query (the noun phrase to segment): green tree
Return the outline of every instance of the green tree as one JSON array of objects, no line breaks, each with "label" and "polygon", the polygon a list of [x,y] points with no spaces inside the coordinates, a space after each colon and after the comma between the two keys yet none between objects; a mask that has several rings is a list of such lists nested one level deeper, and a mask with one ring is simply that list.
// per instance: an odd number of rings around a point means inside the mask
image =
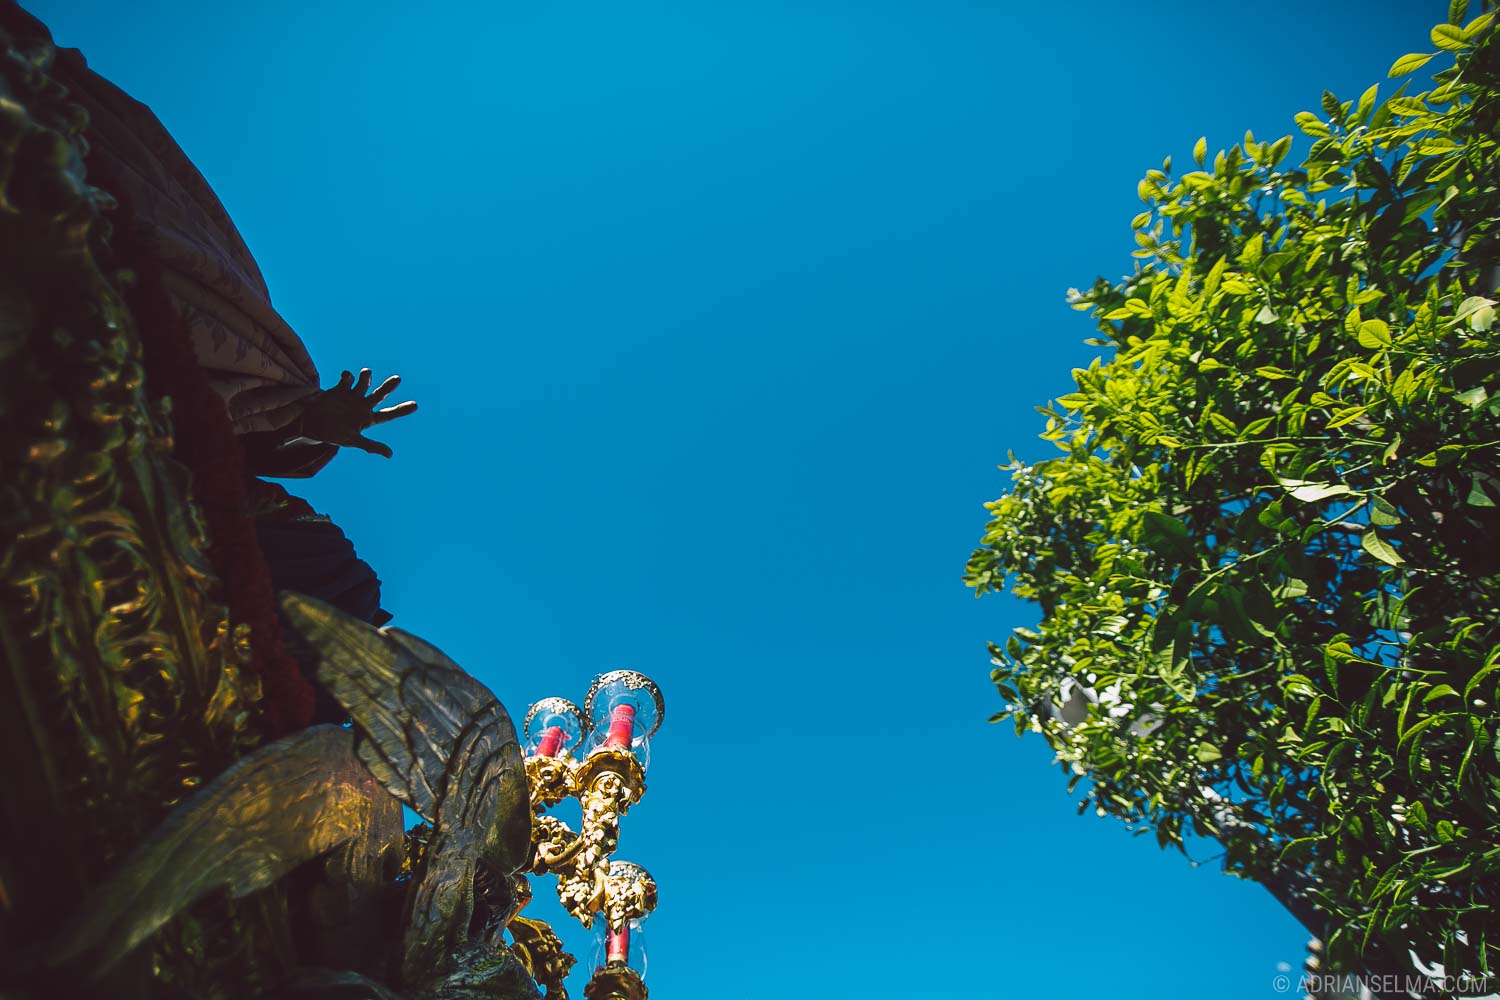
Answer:
[{"label": "green tree", "polygon": [[1457,973],[1489,974],[1500,939],[1500,381],[1495,315],[1500,249],[1500,51],[1490,12],[1464,24],[1467,0],[1454,0],[1449,21],[1431,31],[1438,53],[1402,56],[1390,76],[1408,76],[1437,56],[1449,61],[1425,94],[1380,96],[1376,85],[1351,102],[1324,93],[1320,110],[1295,116],[1312,143],[1300,167],[1282,166],[1293,140],[1245,141],[1208,162],[1203,139],[1193,151],[1198,169],[1173,177],[1170,161],[1141,180],[1135,274],[1071,295],[1074,308],[1093,311],[1110,356],[1073,372],[1077,388],[1041,411],[1059,456],[1030,465],[1017,462],[965,575],[977,592],[1006,589],[1041,606],[1042,622],[991,648],[1006,719],[1045,736],[1088,806],[1182,849],[1194,835],[1223,842],[1227,871],[1265,883],[1328,943],[1330,959],[1340,967],[1402,969],[1409,948]]}]

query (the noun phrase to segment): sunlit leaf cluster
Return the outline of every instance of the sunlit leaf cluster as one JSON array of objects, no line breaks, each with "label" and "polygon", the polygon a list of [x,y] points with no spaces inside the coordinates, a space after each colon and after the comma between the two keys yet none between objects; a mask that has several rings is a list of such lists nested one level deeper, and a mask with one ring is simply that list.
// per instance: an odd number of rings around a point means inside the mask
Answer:
[{"label": "sunlit leaf cluster", "polygon": [[1191,170],[1151,169],[1141,181],[1135,273],[1070,297],[1097,319],[1106,356],[1073,373],[1075,388],[1041,409],[1056,456],[1030,465],[1012,460],[1010,491],[987,506],[992,517],[965,577],[978,592],[1005,590],[1039,605],[1042,621],[992,648],[1004,719],[1045,736],[1089,807],[1181,848],[1198,836],[1223,843],[1227,870],[1295,893],[1323,919],[1332,959],[1354,967],[1373,949],[1404,957],[1408,945],[1453,972],[1494,970],[1500,939],[1500,506],[1500,356],[1495,313],[1500,281],[1500,50],[1490,13],[1464,23],[1462,2],[1433,33],[1435,51],[1396,59],[1393,78],[1445,63],[1424,92],[1373,86],[1351,101],[1325,93],[1318,107],[1295,116],[1305,154],[1292,165],[1293,137],[1245,141],[1211,157],[1200,139]]}]

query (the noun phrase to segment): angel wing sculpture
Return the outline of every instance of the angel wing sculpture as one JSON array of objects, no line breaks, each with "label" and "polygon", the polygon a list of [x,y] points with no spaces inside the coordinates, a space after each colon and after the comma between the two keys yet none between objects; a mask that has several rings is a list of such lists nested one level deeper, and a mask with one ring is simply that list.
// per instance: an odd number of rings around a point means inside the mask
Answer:
[{"label": "angel wing sculpture", "polygon": [[[470,939],[478,866],[487,866],[501,890],[529,858],[532,814],[521,750],[511,719],[495,696],[435,647],[404,631],[376,629],[310,597],[283,593],[282,608],[317,656],[317,677],[353,716],[353,727],[316,726],[263,746],[225,771],[171,813],[90,898],[46,958],[51,967],[79,964],[101,974],[197,899],[217,890],[239,897],[271,885],[302,863],[381,830],[381,842],[400,830],[395,800],[403,801],[432,825],[432,834],[407,886],[398,978],[415,996],[494,996],[477,982],[475,964],[512,977]],[[516,908],[513,897],[503,902],[502,927]]]},{"label": "angel wing sculpture", "polygon": [[239,897],[270,886],[299,865],[382,826],[399,840],[399,812],[354,754],[352,733],[338,726],[324,725],[306,729],[260,748],[228,768],[170,814],[87,900],[46,961],[55,968],[70,966],[86,969],[92,978],[102,976],[135,947],[194,902],[217,890]]},{"label": "angel wing sculpture", "polygon": [[525,866],[531,845],[531,812],[523,759],[515,729],[505,709],[486,688],[430,643],[398,629],[379,630],[303,595],[283,594],[282,603],[288,618],[319,655],[317,677],[350,712],[360,736],[356,754],[389,792],[431,823],[434,831],[408,895],[401,965],[401,981],[415,984],[443,968],[443,957],[465,939],[473,910],[476,863],[484,863],[502,879]]}]

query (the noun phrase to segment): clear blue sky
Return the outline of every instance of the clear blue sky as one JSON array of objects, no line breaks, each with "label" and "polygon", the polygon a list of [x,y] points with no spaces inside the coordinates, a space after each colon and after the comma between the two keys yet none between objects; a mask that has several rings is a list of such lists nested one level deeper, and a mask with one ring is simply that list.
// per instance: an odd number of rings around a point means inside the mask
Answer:
[{"label": "clear blue sky", "polygon": [[1266,998],[1280,962],[1300,965],[1305,934],[1263,891],[1130,837],[1116,821],[1077,816],[1043,742],[984,722],[998,706],[983,643],[1038,615],[1006,597],[975,601],[959,581],[1008,451],[1044,456],[1034,406],[1069,389],[1069,368],[1091,360],[1089,320],[1064,306],[1065,289],[1130,270],[1136,180],[1170,152],[1183,164],[1200,133],[1215,150],[1243,136],[1279,137],[1326,87],[1353,98],[1445,16],[1443,0],[1218,3],[710,2],[260,3],[29,1],[59,39],[158,113],[225,202],[328,384],[346,367],[401,373],[421,412],[384,430],[394,461],[350,451],[298,491],[337,520],[384,579],[384,606],[488,683],[517,716],[542,695],[581,696],[596,671],[629,665],[658,679],[668,702],[645,801],[627,818],[621,853],[659,878],[661,906],[646,926],[654,998]]}]

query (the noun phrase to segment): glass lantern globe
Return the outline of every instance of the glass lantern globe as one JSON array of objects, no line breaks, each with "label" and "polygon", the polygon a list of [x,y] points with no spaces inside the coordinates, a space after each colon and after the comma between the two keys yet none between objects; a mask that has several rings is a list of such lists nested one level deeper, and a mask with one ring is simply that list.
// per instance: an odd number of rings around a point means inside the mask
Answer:
[{"label": "glass lantern globe", "polygon": [[583,714],[572,702],[562,698],[552,697],[543,699],[530,706],[523,725],[524,748],[527,756],[562,756],[579,747],[587,731]]},{"label": "glass lantern globe", "polygon": [[584,716],[589,721],[590,731],[587,747],[589,751],[605,746],[630,748],[644,768],[649,762],[649,741],[659,727],[664,716],[664,703],[657,685],[643,674],[628,670],[615,670],[596,677],[585,701]]},{"label": "glass lantern globe", "polygon": [[645,981],[647,969],[647,957],[644,940],[643,921],[638,918],[629,919],[619,932],[611,930],[607,920],[601,918],[596,921],[592,962],[592,968],[597,969],[612,965],[627,965]]}]

